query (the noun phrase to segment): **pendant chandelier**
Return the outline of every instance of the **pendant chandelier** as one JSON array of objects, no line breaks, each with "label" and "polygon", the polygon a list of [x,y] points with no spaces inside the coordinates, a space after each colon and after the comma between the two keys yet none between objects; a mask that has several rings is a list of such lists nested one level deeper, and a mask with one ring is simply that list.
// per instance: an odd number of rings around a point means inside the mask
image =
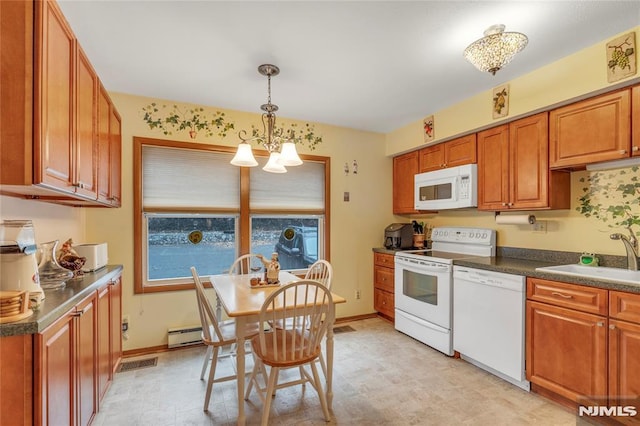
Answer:
[{"label": "pendant chandelier", "polygon": [[238,135],[242,142],[238,146],[237,152],[231,162],[232,165],[249,167],[253,167],[259,165],[253,154],[250,142],[256,141],[262,145],[269,153],[269,159],[263,170],[274,173],[286,173],[286,166],[294,166],[301,165],[303,162],[298,155],[292,137],[286,137],[283,129],[276,129],[276,117],[275,113],[278,109],[277,105],[271,103],[271,77],[278,75],[280,71],[277,66],[269,64],[263,64],[258,67],[258,72],[262,75],[267,76],[268,82],[268,98],[266,104],[261,105],[261,110],[263,110],[262,118],[263,130],[262,134],[247,137],[247,131],[241,130]]},{"label": "pendant chandelier", "polygon": [[499,24],[490,27],[484,31],[484,37],[473,42],[464,50],[464,57],[479,70],[485,72],[489,72],[493,75],[505,65],[510,62],[517,53],[524,49],[528,42],[528,38],[524,34],[516,32],[504,32],[505,25]]}]

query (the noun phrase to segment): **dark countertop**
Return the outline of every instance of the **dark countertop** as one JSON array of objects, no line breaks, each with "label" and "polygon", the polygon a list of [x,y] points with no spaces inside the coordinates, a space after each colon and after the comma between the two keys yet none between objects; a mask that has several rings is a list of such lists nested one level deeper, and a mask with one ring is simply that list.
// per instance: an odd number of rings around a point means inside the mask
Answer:
[{"label": "dark countertop", "polygon": [[97,289],[119,275],[124,268],[120,265],[109,265],[95,272],[86,273],[80,278],[69,280],[64,288],[55,290],[44,290],[45,298],[38,311],[26,319],[19,321],[0,325],[0,337],[29,334],[35,334],[42,331],[81,301],[93,291]]},{"label": "dark countertop", "polygon": [[[640,284],[636,285],[622,282],[606,281],[583,277],[536,271],[536,268],[565,264],[576,263],[579,258],[579,254],[538,250],[503,248],[498,250],[498,257],[472,257],[453,261],[454,266],[462,266],[479,269],[551,280],[564,282],[612,290],[616,290],[640,294]],[[602,266],[622,267],[616,258],[609,256],[602,256],[608,265]],[[373,248],[374,252],[393,254],[402,250],[388,250],[384,248]],[[511,253],[530,257],[526,259],[501,255],[505,253]]]}]

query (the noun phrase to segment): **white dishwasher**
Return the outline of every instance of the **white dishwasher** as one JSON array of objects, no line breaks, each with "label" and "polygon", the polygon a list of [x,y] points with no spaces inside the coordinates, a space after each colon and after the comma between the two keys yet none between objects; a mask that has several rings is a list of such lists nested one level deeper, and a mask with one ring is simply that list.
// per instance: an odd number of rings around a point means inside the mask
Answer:
[{"label": "white dishwasher", "polygon": [[530,383],[525,379],[525,277],[521,276],[458,266],[453,267],[453,348],[460,353],[463,359],[525,390],[530,391]]}]

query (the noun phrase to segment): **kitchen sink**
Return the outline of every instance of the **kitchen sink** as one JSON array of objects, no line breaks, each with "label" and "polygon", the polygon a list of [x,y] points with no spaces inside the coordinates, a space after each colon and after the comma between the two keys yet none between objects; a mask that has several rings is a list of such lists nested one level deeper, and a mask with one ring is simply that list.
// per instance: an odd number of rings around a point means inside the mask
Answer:
[{"label": "kitchen sink", "polygon": [[605,267],[585,266],[577,264],[568,264],[566,265],[562,265],[536,268],[536,271],[554,273],[589,278],[606,281],[614,281],[640,285],[640,271],[634,271],[625,269]]}]

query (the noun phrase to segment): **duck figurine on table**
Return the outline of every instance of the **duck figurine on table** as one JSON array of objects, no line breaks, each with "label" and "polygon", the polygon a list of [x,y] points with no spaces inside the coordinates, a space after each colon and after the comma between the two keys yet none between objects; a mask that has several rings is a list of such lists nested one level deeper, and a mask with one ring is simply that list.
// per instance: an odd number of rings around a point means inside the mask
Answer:
[{"label": "duck figurine on table", "polygon": [[265,280],[267,285],[279,284],[279,275],[280,265],[278,259],[278,252],[273,252],[269,261],[263,255],[256,255],[260,259],[264,266],[266,271],[266,278]]}]

